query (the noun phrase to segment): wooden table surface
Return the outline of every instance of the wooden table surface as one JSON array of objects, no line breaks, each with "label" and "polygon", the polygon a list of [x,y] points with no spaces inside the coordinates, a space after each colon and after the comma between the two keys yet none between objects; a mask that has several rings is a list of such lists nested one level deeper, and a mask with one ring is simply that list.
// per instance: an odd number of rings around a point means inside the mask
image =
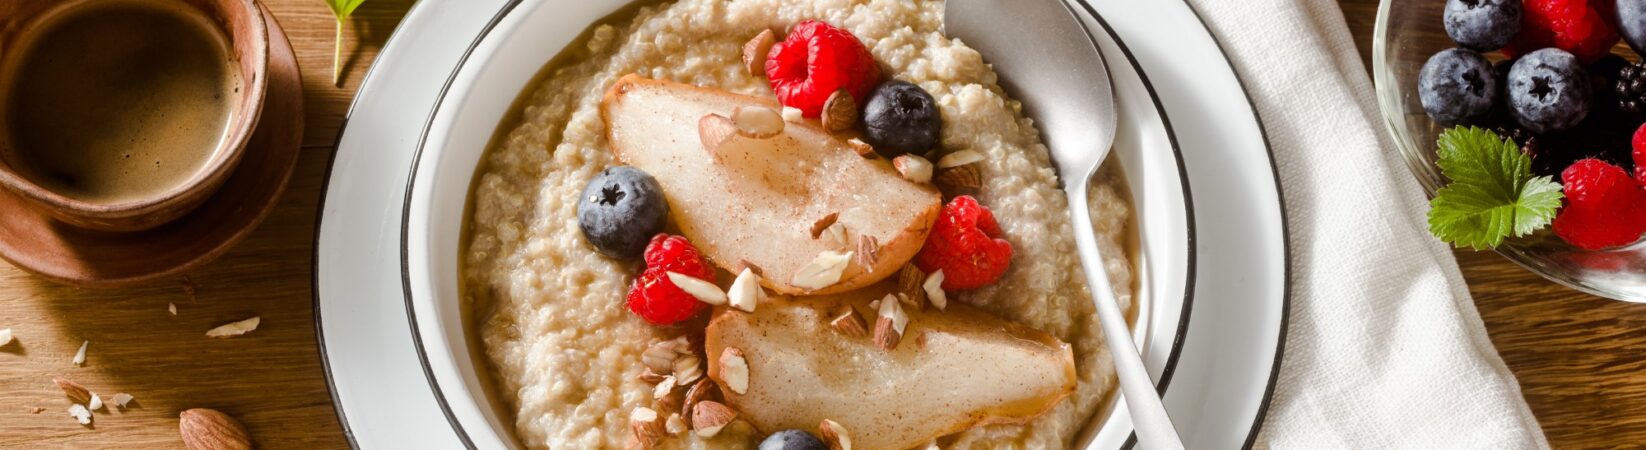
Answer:
[{"label": "wooden table surface", "polygon": [[[0,350],[0,447],[180,448],[176,414],[193,406],[215,408],[241,419],[263,448],[341,448],[347,445],[331,404],[315,344],[311,284],[311,252],[318,199],[339,123],[366,67],[410,5],[412,0],[371,0],[355,13],[345,45],[347,64],[343,88],[330,84],[333,20],[321,0],[263,0],[290,34],[304,71],[307,128],[299,167],[281,204],[256,233],[224,257],[180,279],[135,289],[85,290],[51,284],[0,263],[0,328],[13,328],[18,341]],[[1646,307],[1588,296],[1545,281],[1491,252],[1459,251],[1457,255],[1493,341],[1518,378],[1551,443],[1560,448],[1608,447],[1646,442]],[[74,380],[105,396],[122,391],[136,396],[131,409],[99,413],[93,426],[81,427],[65,414],[69,403],[51,381],[54,376]],[[1376,0],[1340,0],[1364,60],[1368,58]],[[253,315],[262,316],[261,328],[237,339],[208,340],[202,334],[211,327]],[[87,362],[80,368],[70,362],[81,341],[90,341]],[[167,313],[168,302],[177,304],[177,316]]]}]

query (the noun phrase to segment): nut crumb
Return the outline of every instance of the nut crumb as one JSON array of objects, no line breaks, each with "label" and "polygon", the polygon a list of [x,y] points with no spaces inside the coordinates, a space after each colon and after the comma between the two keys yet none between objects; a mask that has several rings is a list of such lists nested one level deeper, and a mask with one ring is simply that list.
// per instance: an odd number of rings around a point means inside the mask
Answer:
[{"label": "nut crumb", "polygon": [[170,315],[175,317],[177,314],[177,308],[175,304],[175,303],[168,302],[168,311]]},{"label": "nut crumb", "polygon": [[894,167],[904,179],[917,184],[926,184],[932,181],[933,168],[931,163],[926,159],[920,156],[911,154],[906,154],[895,157],[892,162]]},{"label": "nut crumb", "polygon": [[724,349],[719,359],[721,380],[729,390],[740,395],[747,393],[749,385],[749,367],[746,359],[741,351],[736,348],[729,347]]},{"label": "nut crumb", "polygon": [[812,239],[819,239],[826,230],[837,222],[839,216],[839,212],[833,212],[817,220],[811,225],[810,232]]},{"label": "nut crumb", "polygon": [[87,352],[89,344],[89,340],[85,340],[77,351],[72,360],[72,363],[76,366],[83,366],[87,358]]},{"label": "nut crumb", "polygon": [[225,338],[243,335],[257,329],[260,324],[260,316],[255,316],[246,319],[221,325],[206,332],[206,337],[211,338]]},{"label": "nut crumb", "polygon": [[857,138],[849,138],[846,142],[851,149],[860,156],[866,159],[876,159],[878,154],[871,145]]},{"label": "nut crumb", "polygon": [[70,406],[67,411],[69,415],[76,420],[76,422],[82,425],[91,425],[93,416],[92,412],[83,405],[78,403]]},{"label": "nut crumb", "polygon": [[3,329],[0,329],[0,346],[5,346],[9,344],[13,341],[13,333],[11,328],[7,328]]},{"label": "nut crumb", "polygon": [[117,393],[111,396],[111,400],[116,407],[122,409],[126,408],[130,402],[135,399],[132,395],[125,393]]},{"label": "nut crumb", "polygon": [[31,407],[27,409],[30,414],[39,414],[45,411],[46,409],[42,407]]}]

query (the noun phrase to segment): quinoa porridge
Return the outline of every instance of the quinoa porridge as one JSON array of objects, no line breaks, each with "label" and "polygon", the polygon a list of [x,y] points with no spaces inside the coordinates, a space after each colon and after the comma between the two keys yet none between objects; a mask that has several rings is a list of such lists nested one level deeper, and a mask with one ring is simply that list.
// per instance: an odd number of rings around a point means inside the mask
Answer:
[{"label": "quinoa porridge", "polygon": [[[678,329],[653,327],[631,315],[624,300],[636,272],[636,265],[597,254],[579,231],[578,198],[588,180],[615,163],[600,112],[601,96],[623,75],[630,74],[771,97],[766,81],[743,70],[740,48],[752,36],[767,28],[780,31],[804,19],[820,19],[857,35],[889,76],[917,84],[935,97],[942,116],[941,149],[972,149],[982,153],[983,184],[973,196],[990,208],[1015,253],[1004,276],[990,287],[953,294],[957,300],[1042,331],[1072,345],[1077,384],[1069,398],[1025,425],[988,425],[941,439],[942,448],[1064,448],[1087,425],[1113,387],[1113,372],[1084,283],[1063,195],[1033,124],[1001,90],[983,55],[940,34],[943,2],[894,0],[684,0],[640,9],[629,19],[598,25],[563,60],[558,58],[516,102],[518,118],[505,123],[482,159],[473,189],[463,261],[464,295],[494,373],[498,396],[509,406],[517,438],[529,448],[614,448],[631,444],[630,411],[652,402],[652,385],[639,378],[646,369],[640,356],[651,343],[682,334]],[[1130,211],[1118,173],[1107,167],[1092,188],[1091,208],[1106,267],[1123,309],[1131,309]],[[753,448],[755,431],[739,421],[711,439],[690,434],[660,443],[666,448]]]}]

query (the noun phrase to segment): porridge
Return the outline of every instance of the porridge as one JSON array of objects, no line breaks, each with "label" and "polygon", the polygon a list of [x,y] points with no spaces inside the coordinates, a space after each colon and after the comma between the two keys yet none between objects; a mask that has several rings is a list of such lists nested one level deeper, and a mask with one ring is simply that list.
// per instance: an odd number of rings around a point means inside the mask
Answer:
[{"label": "porridge", "polygon": [[[506,122],[481,162],[474,185],[463,260],[464,291],[496,379],[498,394],[513,414],[516,437],[530,448],[608,448],[634,445],[639,407],[656,414],[655,422],[673,437],[654,443],[665,448],[753,448],[762,436],[749,421],[733,421],[718,433],[678,432],[672,408],[657,408],[659,376],[646,360],[648,350],[678,337],[697,345],[709,314],[688,315],[673,326],[655,326],[629,310],[630,288],[647,264],[603,255],[592,246],[578,215],[586,184],[617,164],[603,107],[608,91],[628,75],[707,87],[770,99],[774,91],[765,78],[745,69],[743,46],[765,29],[781,32],[811,18],[841,28],[860,39],[887,79],[904,80],[929,93],[942,120],[937,153],[927,163],[939,165],[944,154],[975,151],[979,184],[968,193],[998,222],[997,234],[1009,244],[1010,265],[983,287],[949,293],[949,303],[966,305],[1049,335],[1072,349],[1072,393],[1024,422],[966,427],[937,441],[942,448],[1063,448],[1087,425],[1113,387],[1113,372],[1084,282],[1063,195],[1034,125],[1001,90],[981,54],[941,34],[942,1],[872,0],[684,0],[635,10],[632,18],[597,25],[567,58],[554,61],[516,104],[518,117]],[[1123,309],[1131,304],[1130,211],[1118,173],[1108,168],[1093,186],[1090,206],[1106,267]],[[709,377],[725,382],[729,361],[716,352],[702,357]],[[686,231],[730,277],[739,273],[702,239]],[[876,309],[861,307],[865,328],[876,328]],[[899,351],[911,351],[921,339],[908,335]],[[822,293],[804,288],[797,275],[787,288]],[[779,297],[784,283],[765,283]],[[674,213],[686,206],[669,197]]]}]

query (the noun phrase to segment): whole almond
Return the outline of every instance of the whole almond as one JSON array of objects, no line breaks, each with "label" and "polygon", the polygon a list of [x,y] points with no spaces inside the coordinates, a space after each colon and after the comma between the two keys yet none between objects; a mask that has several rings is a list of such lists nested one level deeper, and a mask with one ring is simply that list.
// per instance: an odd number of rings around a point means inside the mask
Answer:
[{"label": "whole almond", "polygon": [[744,45],[742,51],[742,59],[745,69],[755,76],[764,75],[764,67],[771,48],[775,43],[775,34],[771,29],[767,29],[758,34]]},{"label": "whole almond", "polygon": [[830,132],[838,132],[847,130],[857,123],[859,113],[858,106],[851,94],[844,89],[838,89],[829,96],[825,102],[821,120],[824,129]]},{"label": "whole almond", "polygon": [[74,404],[88,405],[91,400],[91,393],[84,387],[74,382],[60,378],[53,378],[53,382],[58,386]]},{"label": "whole almond", "polygon": [[183,411],[180,415],[180,432],[186,448],[190,450],[236,450],[253,448],[250,436],[242,425],[230,416],[216,410],[201,408],[196,408]]},{"label": "whole almond", "polygon": [[982,184],[982,178],[979,164],[972,163],[942,170],[934,179],[936,184],[947,189],[961,191],[968,191],[978,189]]},{"label": "whole almond", "polygon": [[718,434],[720,430],[733,421],[737,415],[736,411],[720,403],[712,401],[702,401],[695,406],[692,416],[692,428],[700,437],[712,437]]}]

